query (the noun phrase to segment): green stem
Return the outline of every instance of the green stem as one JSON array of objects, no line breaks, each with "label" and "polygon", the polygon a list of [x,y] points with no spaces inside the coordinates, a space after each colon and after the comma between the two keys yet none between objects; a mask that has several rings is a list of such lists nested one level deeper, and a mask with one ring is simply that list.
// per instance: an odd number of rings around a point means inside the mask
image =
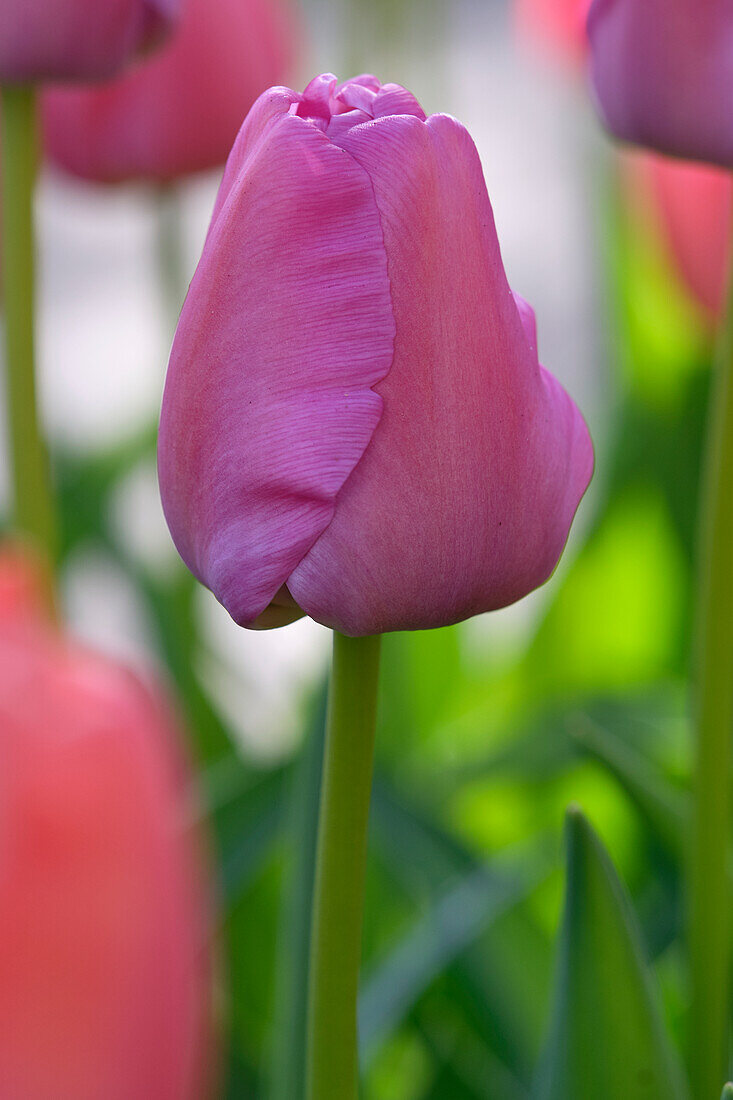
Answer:
[{"label": "green stem", "polygon": [[44,442],[39,423],[36,391],[34,333],[34,260],[33,195],[38,161],[35,98],[34,89],[23,86],[2,87],[0,102],[0,120],[2,128],[2,275],[5,306],[7,397],[15,525],[52,562],[55,556],[55,514]]},{"label": "green stem", "polygon": [[691,992],[690,1055],[693,1098],[715,1097],[727,1072],[730,978],[729,866],[731,818],[731,777],[733,726],[733,283],[732,279],[709,415],[707,451],[702,487],[700,569],[697,611],[695,717],[696,730],[690,889],[690,946]]},{"label": "green stem", "polygon": [[307,1079],[307,1100],[355,1100],[358,1092],[357,1001],[360,964],[369,807],[372,783],[380,641],[379,636],[351,639],[335,633],[333,666],[323,770],[310,962]]}]

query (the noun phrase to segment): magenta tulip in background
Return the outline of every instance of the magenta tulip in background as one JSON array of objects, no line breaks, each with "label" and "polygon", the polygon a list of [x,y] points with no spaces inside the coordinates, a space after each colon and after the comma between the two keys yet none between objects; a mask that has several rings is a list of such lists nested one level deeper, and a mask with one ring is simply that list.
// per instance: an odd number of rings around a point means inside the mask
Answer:
[{"label": "magenta tulip in background", "polygon": [[181,25],[165,48],[112,83],[100,86],[50,90],[44,98],[45,147],[52,160],[68,171],[90,180],[111,181],[136,178],[166,180],[224,163],[245,116],[262,89],[286,77],[300,31],[285,0],[183,0]]},{"label": "magenta tulip in background", "polygon": [[95,80],[108,78],[120,71],[137,53],[155,43],[167,31],[179,14],[180,0],[0,0],[0,83],[21,83],[50,80]]},{"label": "magenta tulip in background", "polygon": [[730,0],[593,0],[588,19],[592,77],[600,110],[610,130],[621,139],[671,155],[733,167],[733,11]]},{"label": "magenta tulip in background", "polygon": [[160,428],[159,467],[162,498],[171,533],[184,560],[243,626],[273,625],[297,616],[290,597],[314,619],[352,635],[444,625],[513,602],[547,579],[557,562],[593,468],[592,447],[584,421],[566,393],[538,364],[533,312],[508,287],[478,155],[468,132],[449,115],[426,116],[407,90],[366,75],[341,85],[327,75],[314,79],[302,96],[283,87],[268,90],[249,113],[227,165],[204,251],[183,310],[168,371]]},{"label": "magenta tulip in background", "polygon": [[210,962],[207,942],[210,898],[198,838],[191,826],[189,790],[174,727],[164,702],[125,670],[67,640],[43,620],[27,562],[5,551],[0,557],[0,1035],[0,1096],[14,1100],[200,1100],[206,1094]]}]

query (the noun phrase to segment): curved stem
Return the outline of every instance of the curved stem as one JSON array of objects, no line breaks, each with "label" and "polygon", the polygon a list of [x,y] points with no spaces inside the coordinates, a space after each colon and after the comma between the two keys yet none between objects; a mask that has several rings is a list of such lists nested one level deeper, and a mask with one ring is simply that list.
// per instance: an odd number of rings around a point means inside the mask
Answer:
[{"label": "curved stem", "polygon": [[323,770],[310,962],[307,1080],[307,1100],[355,1100],[358,1090],[357,1007],[367,846],[367,834],[373,767],[380,640],[378,636],[354,639],[334,633],[334,655]]},{"label": "curved stem", "polygon": [[733,716],[733,277],[721,338],[720,355],[711,401],[702,492],[700,567],[697,614],[695,689],[695,755],[690,892],[690,954],[691,980],[690,1058],[693,1097],[715,1096],[727,1071],[730,982],[730,924],[728,912],[731,896],[728,873],[730,853]]},{"label": "curved stem", "polygon": [[5,305],[7,400],[13,486],[15,525],[52,562],[55,556],[56,523],[45,445],[39,423],[36,391],[34,331],[34,258],[33,195],[38,159],[34,89],[23,86],[9,86],[2,89],[0,111],[2,131],[2,216],[3,290]]}]

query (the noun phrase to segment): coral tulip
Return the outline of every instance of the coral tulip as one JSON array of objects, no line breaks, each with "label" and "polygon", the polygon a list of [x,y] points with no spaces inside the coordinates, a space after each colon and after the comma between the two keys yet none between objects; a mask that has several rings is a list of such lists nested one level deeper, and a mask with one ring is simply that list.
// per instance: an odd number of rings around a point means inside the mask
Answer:
[{"label": "coral tulip", "polygon": [[161,701],[125,670],[69,641],[42,620],[25,565],[7,552],[0,559],[0,822],[2,886],[0,893],[0,1095],[9,1100],[143,1100],[199,1100],[206,1078],[207,953],[205,947],[207,903],[201,857],[184,817],[188,804],[170,716]]},{"label": "coral tulip", "polygon": [[163,36],[178,16],[180,0],[4,0],[0,3],[2,30],[0,37],[0,83],[25,83],[43,80],[96,80],[109,78],[117,73],[140,51],[147,48]]},{"label": "coral tulip", "polygon": [[224,163],[245,116],[262,89],[283,79],[294,52],[296,29],[281,0],[185,0],[180,28],[164,49],[117,80],[101,86],[49,90],[44,99],[45,146],[50,156],[64,169],[83,178],[106,182],[133,178],[167,180]]},{"label": "coral tulip", "polygon": [[589,0],[515,0],[514,14],[517,31],[521,39],[546,45],[562,58],[566,58],[578,63],[584,55],[586,49],[585,32],[585,21]]},{"label": "coral tulip", "polygon": [[730,251],[733,181],[727,171],[710,166],[671,160],[650,154],[636,155],[628,165],[625,173],[627,185],[632,192],[646,196],[653,204],[661,232],[684,284],[709,317],[718,317],[723,307]]},{"label": "coral tulip", "polygon": [[564,390],[538,363],[533,312],[508,287],[478,154],[467,130],[447,114],[427,117],[406,89],[365,76],[340,85],[328,73],[312,81],[302,95],[281,87],[263,93],[246,120],[227,164],[204,251],[181,316],[166,381],[159,442],[160,487],[169,526],[182,558],[243,626],[270,625],[304,612],[348,635],[444,625],[515,601],[546,580],[556,565],[592,470],[592,447],[584,421]]},{"label": "coral tulip", "polygon": [[621,139],[674,156],[732,167],[733,163],[733,23],[729,0],[593,0],[587,26],[592,58],[592,77],[600,109],[611,132]]}]

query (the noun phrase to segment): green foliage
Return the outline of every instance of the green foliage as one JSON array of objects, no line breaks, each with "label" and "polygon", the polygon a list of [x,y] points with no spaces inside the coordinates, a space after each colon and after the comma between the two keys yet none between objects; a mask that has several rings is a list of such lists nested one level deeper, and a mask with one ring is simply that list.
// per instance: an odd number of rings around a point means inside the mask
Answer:
[{"label": "green foliage", "polygon": [[604,847],[579,810],[570,810],[567,819],[567,885],[552,1025],[547,1055],[538,1075],[536,1100],[566,1100],[571,1097],[605,1100],[646,1098],[650,1100],[683,1100],[686,1094],[681,1073],[663,1025],[657,992],[643,957],[639,934],[628,900]]}]

